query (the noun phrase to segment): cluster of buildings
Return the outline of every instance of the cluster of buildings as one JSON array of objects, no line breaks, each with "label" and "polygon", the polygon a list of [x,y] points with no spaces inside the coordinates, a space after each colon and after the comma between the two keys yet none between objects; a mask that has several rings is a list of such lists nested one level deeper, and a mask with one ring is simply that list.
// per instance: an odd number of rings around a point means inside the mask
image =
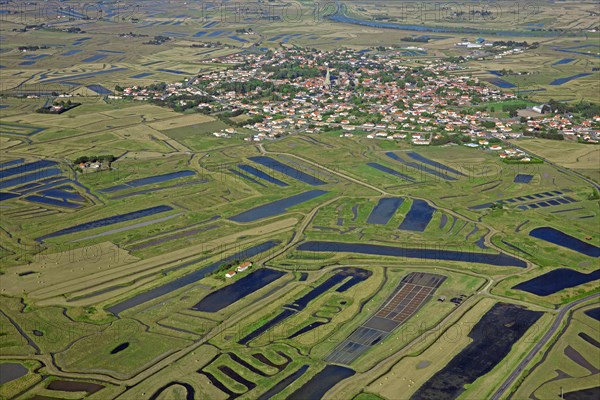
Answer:
[{"label": "cluster of buildings", "polygon": [[[517,99],[513,93],[500,90],[462,73],[459,65],[440,60],[426,61],[417,67],[407,65],[401,50],[378,52],[375,57],[366,52],[347,49],[324,51],[297,48],[274,51],[250,51],[211,59],[206,62],[220,63],[229,67],[168,85],[162,90],[153,90],[136,86],[124,89],[123,95],[138,99],[165,99],[171,96],[194,95],[209,96],[215,101],[200,103],[197,108],[242,111],[252,121],[244,127],[257,133],[245,140],[260,141],[295,133],[316,133],[340,130],[341,136],[350,137],[362,134],[369,138],[381,138],[389,140],[408,140],[417,145],[427,145],[446,136],[458,135],[471,137],[473,143],[479,146],[479,140],[495,137],[500,139],[521,137],[525,132],[521,127],[515,130],[519,120],[493,118],[485,109],[485,103]],[[574,123],[573,118],[563,116],[529,120],[527,129],[551,129],[559,122],[558,129],[565,128],[565,134],[577,133],[576,127],[597,128],[600,124],[598,119]],[[589,140],[596,140],[596,135],[589,133]],[[495,126],[489,129],[490,121],[495,122]]]}]

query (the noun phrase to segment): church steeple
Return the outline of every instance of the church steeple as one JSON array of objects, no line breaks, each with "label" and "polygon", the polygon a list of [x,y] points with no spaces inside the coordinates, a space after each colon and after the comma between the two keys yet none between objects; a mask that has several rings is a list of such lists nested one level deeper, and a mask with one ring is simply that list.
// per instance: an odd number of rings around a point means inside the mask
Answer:
[{"label": "church steeple", "polygon": [[324,79],[324,87],[329,88],[331,87],[331,79],[329,67],[327,67],[327,70],[326,75]]}]

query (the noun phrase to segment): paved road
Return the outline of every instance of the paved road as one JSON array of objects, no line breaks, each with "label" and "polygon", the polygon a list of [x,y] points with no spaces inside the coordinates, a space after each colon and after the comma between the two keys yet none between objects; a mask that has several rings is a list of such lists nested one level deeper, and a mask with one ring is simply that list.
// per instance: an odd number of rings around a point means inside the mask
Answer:
[{"label": "paved road", "polygon": [[521,374],[524,369],[529,363],[538,353],[541,349],[554,335],[561,325],[563,319],[572,308],[592,299],[600,297],[600,293],[594,294],[576,301],[565,306],[560,309],[552,325],[548,331],[520,363],[517,367],[506,379],[490,399],[495,400],[499,400]]}]

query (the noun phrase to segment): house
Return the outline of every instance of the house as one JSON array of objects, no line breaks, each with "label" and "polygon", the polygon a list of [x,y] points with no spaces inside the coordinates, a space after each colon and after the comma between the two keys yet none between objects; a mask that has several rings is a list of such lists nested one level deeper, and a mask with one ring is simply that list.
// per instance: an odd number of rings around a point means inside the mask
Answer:
[{"label": "house", "polygon": [[253,263],[248,261],[239,265],[236,269],[237,272],[241,272],[245,271],[253,265]]},{"label": "house", "polygon": [[235,276],[236,275],[236,271],[230,271],[225,274],[226,279],[227,278],[231,278]]}]

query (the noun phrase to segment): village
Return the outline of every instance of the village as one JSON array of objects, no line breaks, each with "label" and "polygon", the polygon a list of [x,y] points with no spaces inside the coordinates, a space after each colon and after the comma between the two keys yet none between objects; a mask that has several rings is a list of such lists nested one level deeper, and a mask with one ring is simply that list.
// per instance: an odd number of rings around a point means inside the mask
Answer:
[{"label": "village", "polygon": [[[133,86],[125,88],[113,98],[166,103],[172,106],[190,108],[216,115],[225,112],[243,113],[250,121],[244,127],[255,133],[245,140],[256,141],[275,139],[287,134],[337,132],[343,137],[362,135],[370,139],[405,141],[421,146],[452,143],[498,151],[503,150],[500,143],[506,139],[517,139],[527,136],[538,136],[589,143],[598,143],[600,116],[586,118],[569,114],[554,114],[548,105],[538,105],[517,111],[511,104],[519,99],[516,94],[496,88],[464,73],[460,64],[441,60],[425,61],[422,65],[408,66],[401,50],[386,51],[371,57],[368,52],[345,49],[325,51],[295,48],[241,53],[212,59],[206,62],[228,65],[226,69],[186,79],[181,82],[150,87]],[[527,162],[527,153],[511,150],[498,153],[501,158],[515,158]],[[509,115],[496,117],[487,104],[510,109]],[[231,137],[235,130],[214,132],[216,137]]]}]

